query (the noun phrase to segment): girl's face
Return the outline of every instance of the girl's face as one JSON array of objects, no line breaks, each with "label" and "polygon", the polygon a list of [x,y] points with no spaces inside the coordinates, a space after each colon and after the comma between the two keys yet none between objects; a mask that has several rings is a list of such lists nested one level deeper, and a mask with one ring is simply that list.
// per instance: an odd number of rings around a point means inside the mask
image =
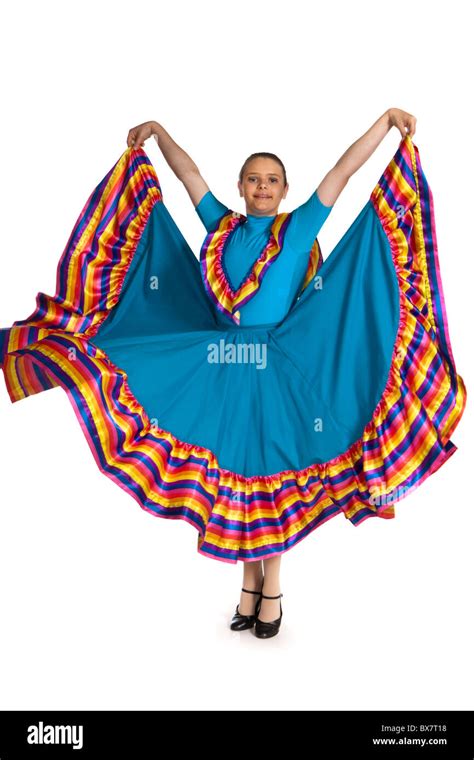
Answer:
[{"label": "girl's face", "polygon": [[283,186],[283,173],[279,164],[272,159],[259,157],[254,159],[248,164],[243,176],[243,182],[238,181],[239,196],[244,197],[246,205],[246,214],[251,214],[257,216],[273,216],[277,214],[280,201],[287,196],[289,185]]}]

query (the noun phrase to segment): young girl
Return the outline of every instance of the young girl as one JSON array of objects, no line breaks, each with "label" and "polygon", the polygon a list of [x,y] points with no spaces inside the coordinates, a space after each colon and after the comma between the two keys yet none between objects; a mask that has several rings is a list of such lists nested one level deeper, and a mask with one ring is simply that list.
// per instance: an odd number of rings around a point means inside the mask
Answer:
[{"label": "young girl", "polygon": [[[308,254],[318,233],[350,177],[364,164],[394,125],[403,137],[408,133],[413,138],[417,121],[414,116],[398,108],[390,108],[357,140],[343,153],[306,202],[293,211],[279,258],[269,269],[257,293],[239,309],[241,326],[278,323],[284,318],[300,290],[308,264]],[[225,250],[224,267],[235,292],[264,250],[281,201],[287,197],[289,187],[283,162],[273,153],[262,152],[253,154],[246,159],[239,173],[238,190],[245,203],[246,222],[235,230]],[[231,623],[232,630],[243,630],[254,625],[257,637],[269,637],[278,633],[282,615],[280,583],[281,554],[258,561],[243,562],[243,582],[240,600]],[[149,121],[129,129],[127,140],[128,147],[143,147],[144,141],[151,136],[155,138],[164,157],[176,175],[183,183],[207,231],[213,230],[217,221],[227,209],[212,193],[193,160],[156,121]]]},{"label": "young girl", "polygon": [[[442,466],[457,449],[450,438],[464,411],[467,391],[453,359],[439,267],[432,195],[414,143],[415,117],[398,109],[389,109],[343,154],[309,198],[291,213],[277,211],[289,188],[283,162],[272,153],[253,153],[243,164],[237,186],[246,207],[246,215],[228,208],[212,194],[193,161],[155,121],[130,129],[127,149],[93,190],[82,209],[59,262],[55,297],[39,292],[35,312],[0,332],[0,363],[12,402],[59,385],[66,391],[99,468],[153,516],[187,521],[198,531],[197,552],[222,562],[243,562],[243,589],[231,623],[232,630],[254,629],[258,638],[277,635],[281,620],[280,556],[334,516],[342,515],[355,527],[372,517],[395,518],[395,504]],[[358,215],[323,263],[317,235],[349,178],[365,162],[393,125],[403,135],[399,146]],[[198,261],[166,207],[158,175],[142,144],[153,133],[166,159],[188,191],[207,232]]]}]

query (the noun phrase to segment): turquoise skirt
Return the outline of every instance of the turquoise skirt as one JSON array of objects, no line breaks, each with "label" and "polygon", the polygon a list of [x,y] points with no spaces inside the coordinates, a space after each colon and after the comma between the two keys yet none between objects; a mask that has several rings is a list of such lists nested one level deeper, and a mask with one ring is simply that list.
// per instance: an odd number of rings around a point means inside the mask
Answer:
[{"label": "turquoise skirt", "polygon": [[127,149],[91,194],[79,216],[58,265],[56,296],[37,293],[37,307],[30,317],[0,331],[0,363],[11,402],[56,386],[65,389],[98,467],[152,515],[187,521],[198,530],[197,550],[205,556],[228,562],[253,561],[284,553],[329,518],[341,513],[356,527],[369,517],[394,518],[396,504],[440,467],[457,450],[450,437],[465,409],[466,389],[456,370],[450,342],[439,266],[432,195],[420,163],[419,150],[406,135],[362,208],[281,323],[238,327],[214,307],[202,284],[199,262],[166,208],[156,170],[143,149]]}]

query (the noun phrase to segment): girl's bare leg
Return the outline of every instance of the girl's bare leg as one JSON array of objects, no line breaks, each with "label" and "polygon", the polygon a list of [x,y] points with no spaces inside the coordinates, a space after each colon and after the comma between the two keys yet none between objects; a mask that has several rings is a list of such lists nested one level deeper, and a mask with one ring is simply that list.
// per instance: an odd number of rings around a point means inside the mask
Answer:
[{"label": "girl's bare leg", "polygon": [[[275,596],[280,594],[280,573],[281,555],[263,560],[264,570],[264,579],[263,594],[270,596]],[[264,622],[270,622],[280,617],[280,599],[268,599],[262,598],[261,608],[257,617]]]},{"label": "girl's bare leg", "polygon": [[[263,567],[262,560],[248,562],[243,562],[243,579],[242,586],[249,590],[260,591],[263,579]],[[254,615],[255,607],[259,595],[246,593],[242,591],[239,604],[239,612],[243,615]]]}]

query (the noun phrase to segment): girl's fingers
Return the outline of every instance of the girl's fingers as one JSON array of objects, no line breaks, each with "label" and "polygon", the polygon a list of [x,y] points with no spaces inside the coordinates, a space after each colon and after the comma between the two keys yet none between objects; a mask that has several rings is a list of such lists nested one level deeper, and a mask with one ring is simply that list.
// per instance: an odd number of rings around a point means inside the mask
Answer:
[{"label": "girl's fingers", "polygon": [[128,147],[133,148],[138,148],[136,147],[144,148],[144,144],[143,135],[137,134],[139,135],[131,135],[128,140],[127,143]]}]

